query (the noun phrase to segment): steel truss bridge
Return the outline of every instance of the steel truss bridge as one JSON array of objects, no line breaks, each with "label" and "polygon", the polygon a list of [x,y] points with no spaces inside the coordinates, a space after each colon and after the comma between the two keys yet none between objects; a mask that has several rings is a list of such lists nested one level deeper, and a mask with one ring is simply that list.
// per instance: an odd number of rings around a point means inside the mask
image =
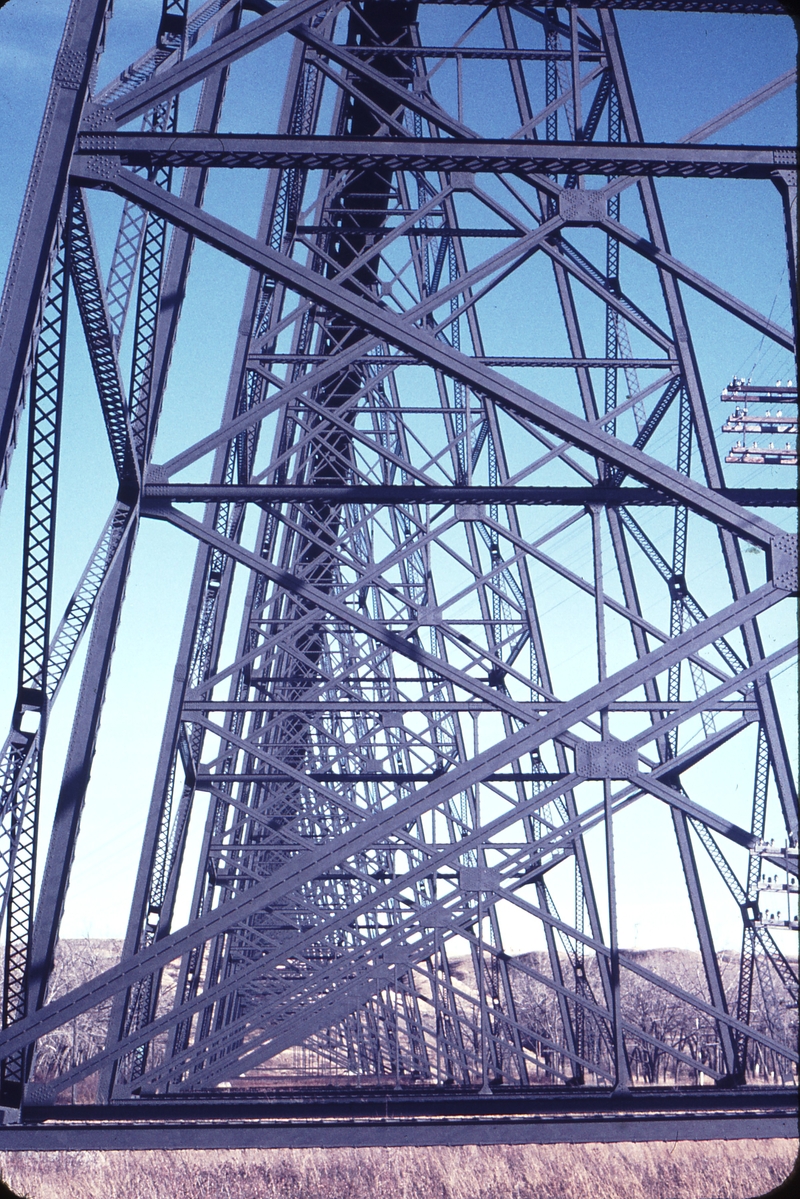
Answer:
[{"label": "steel truss bridge", "polygon": [[[703,370],[722,322],[790,352],[796,336],[673,253],[657,185],[710,190],[734,179],[743,207],[765,179],[788,241],[782,295],[796,296],[796,155],[788,145],[713,144],[716,135],[795,82],[791,71],[666,144],[646,141],[618,27],[633,28],[628,10],[781,16],[781,4],[767,2],[364,0],[166,0],[152,45],[111,79],[100,54],[115,33],[108,0],[71,0],[2,300],[0,340],[0,484],[5,487],[16,440],[26,449],[19,665],[11,727],[0,758],[0,889],[5,946],[1,1047],[4,1147],[389,1143],[795,1135],[797,810],[784,672],[793,659],[797,556],[791,478],[725,477]],[[60,937],[104,701],[126,638],[124,592],[155,521],[174,545],[195,547],[159,750],[140,742],[133,699],[120,756],[152,758],[152,785],[122,952],[105,967],[64,983]],[[60,436],[75,427],[69,380],[87,362],[106,432],[103,458],[81,463],[85,491],[114,472],[106,521],[65,606],[55,536]],[[619,941],[618,926],[650,886],[695,933],[694,974]],[[63,684],[81,667],[82,679],[63,691],[73,719],[52,821],[40,821],[46,729]],[[187,376],[186,342],[230,363],[227,391]],[[722,954],[723,909],[739,924],[739,949]],[[162,555],[149,577],[156,592],[173,564]],[[243,295],[238,325],[221,317]],[[103,820],[120,819],[110,791]]]}]

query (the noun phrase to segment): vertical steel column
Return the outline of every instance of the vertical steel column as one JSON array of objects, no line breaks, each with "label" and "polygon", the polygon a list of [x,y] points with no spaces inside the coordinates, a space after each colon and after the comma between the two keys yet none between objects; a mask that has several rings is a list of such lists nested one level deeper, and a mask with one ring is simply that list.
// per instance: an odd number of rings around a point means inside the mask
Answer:
[{"label": "vertical steel column", "polygon": [[[606,286],[613,295],[619,296],[619,242],[609,234],[606,239]],[[608,359],[618,358],[618,327],[617,312],[609,305],[605,307],[605,354]],[[613,82],[609,86],[608,105],[608,140],[612,143],[620,143],[621,127],[618,94]],[[615,365],[605,368],[605,414],[617,408],[618,371]],[[620,196],[617,191],[608,199],[608,213],[612,219],[619,220],[620,208]],[[611,433],[615,432],[616,426],[616,421],[607,427]],[[610,468],[606,464],[605,475],[610,474]],[[607,182],[611,182],[613,177],[608,177]]]},{"label": "vertical steel column", "polygon": [[[736,1009],[737,1019],[746,1025],[750,1022],[755,956],[759,949],[756,934],[755,922],[760,919],[758,886],[763,862],[759,853],[750,853],[748,860],[748,869],[743,908],[743,927],[740,969]],[[763,727],[758,727],[751,829],[753,835],[760,840],[764,838],[767,794],[769,785],[769,753]],[[748,1040],[744,1033],[738,1031],[735,1036],[736,1065],[735,1070],[737,1081],[746,1082]]]},{"label": "vertical steel column", "polygon": [[136,525],[129,525],[106,577],[105,586],[95,607],[76,711],[60,786],[42,879],[33,932],[30,974],[31,1007],[40,1007],[44,1004],[70,876],[82,811],[91,771],[129,567],[136,533]]},{"label": "vertical steel column", "polygon": [[[158,763],[151,806],[142,847],[123,954],[132,953],[168,929],[190,812],[190,800],[185,788],[179,802],[175,827],[171,829],[173,790],[179,752],[178,713],[189,675],[177,669],[166,717],[166,730]],[[157,321],[148,314],[155,302],[143,294],[141,283],[137,311],[137,330],[148,329],[144,365],[139,368],[140,379],[149,387],[151,415],[140,417],[138,432],[142,453],[149,460],[180,315],[180,306],[187,282],[194,242],[184,230],[174,229],[165,266],[164,259],[166,225],[162,222],[150,226],[151,215],[142,239],[142,278],[148,261],[157,291]],[[123,1024],[147,1023],[158,980],[148,979],[130,994],[116,997],[109,1019],[109,1042],[122,1035]],[[209,563],[214,555],[201,549],[187,602],[187,614],[179,652],[179,663],[197,659],[197,650],[187,638],[194,637],[198,608],[207,607]],[[212,73],[204,82],[194,124],[197,132],[213,132],[218,126],[228,75],[227,68]],[[184,174],[180,195],[197,207],[202,207],[209,170],[191,167]],[[216,629],[212,639],[219,643],[231,581],[230,568],[217,579],[212,589]],[[239,27],[240,11],[237,6],[218,24],[213,39],[217,41]],[[114,1069],[104,1070],[99,1092],[110,1095],[114,1081]],[[176,12],[167,12],[168,2],[164,0],[165,15],[175,28]],[[216,658],[212,648],[204,669],[211,669]],[[165,172],[161,185],[170,183]]]},{"label": "vertical steel column", "polygon": [[794,335],[796,341],[798,334],[798,232],[797,183],[797,170],[782,170],[774,172],[772,178],[782,198],[786,243],[790,297],[792,309]]},{"label": "vertical steel column", "polygon": [[[136,521],[127,523],[94,613],[89,646],[57,804],[33,932],[30,974],[31,1006],[40,1007],[45,1001],[89,778],[137,529]],[[139,469],[146,463],[151,405],[150,387],[158,312],[158,299],[166,226],[164,222],[155,222],[159,229],[151,233],[149,249],[142,248],[130,399],[130,417]],[[123,291],[123,284],[130,288],[134,278],[133,270],[122,271],[114,259],[109,279],[113,303],[109,314],[110,332],[118,348],[129,298]],[[121,218],[126,230],[130,215],[126,207]]]},{"label": "vertical steel column", "polygon": [[[559,50],[559,37],[557,25],[557,12],[554,0],[548,0],[546,7],[545,14],[548,20],[545,26],[546,34],[546,50]],[[558,78],[557,63],[554,57],[548,57],[546,61],[546,94],[545,103],[548,108],[555,103],[558,95]],[[558,109],[554,108],[547,117],[545,135],[547,141],[554,141],[558,139]],[[547,209],[546,215],[548,219],[556,214],[557,208],[557,201],[555,197],[548,196],[546,201]]]},{"label": "vertical steel column", "polygon": [[24,379],[29,370],[47,295],[47,281],[57,247],[68,169],[98,47],[101,42],[109,0],[72,0],[57,58],[0,305],[0,503],[8,480],[8,470],[23,398]]},{"label": "vertical steel column", "polygon": [[[34,743],[29,775],[15,795],[12,822],[12,847],[7,884],[3,1000],[3,1028],[23,1018],[29,1009],[28,967],[34,898],[38,817],[41,783],[41,756],[48,714],[48,692],[47,683],[59,456],[67,325],[69,262],[68,237],[64,238],[57,258],[44,311],[30,383],[30,399],[18,688],[14,719],[15,730]],[[26,1066],[24,1054],[16,1054],[1,1063],[0,1087],[6,1103],[19,1103]]]}]

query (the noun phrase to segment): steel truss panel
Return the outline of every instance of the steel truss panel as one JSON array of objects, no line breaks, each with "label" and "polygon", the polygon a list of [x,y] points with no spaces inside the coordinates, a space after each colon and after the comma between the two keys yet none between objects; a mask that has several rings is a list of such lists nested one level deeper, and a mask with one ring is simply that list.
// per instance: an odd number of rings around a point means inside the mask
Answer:
[{"label": "steel truss panel", "polygon": [[[797,795],[781,674],[796,657],[797,546],[791,485],[725,476],[688,314],[699,304],[785,355],[797,336],[671,250],[655,180],[735,181],[745,205],[753,180],[772,181],[775,218],[786,225],[788,280],[796,276],[796,153],[787,145],[702,143],[796,82],[790,70],[691,131],[660,145],[645,140],[614,10],[781,14],[780,4],[601,0],[564,5],[468,0],[286,0],[282,4],[165,0],[153,46],[96,90],[107,3],[73,0],[4,294],[0,352],[2,488],[23,402],[30,398],[20,668],[11,730],[0,759],[0,898],[6,923],[0,1144],[12,1148],[499,1143],[792,1135],[791,1097],[796,1080]],[[147,814],[120,957],[59,984],[59,939],[117,639],[126,640],[125,589],[154,523],[196,546]],[[51,635],[59,431],[69,419],[66,313],[73,290],[118,489],[113,507],[61,620]],[[241,271],[244,300],[237,332],[227,340],[229,383],[212,420],[185,406],[180,336],[195,336],[214,305],[197,314],[192,257],[196,243]],[[646,861],[696,937],[693,973],[626,945],[633,880]],[[85,632],[88,647],[34,915],[41,767],[48,717]],[[260,54],[285,65],[281,111],[262,114],[245,73]],[[226,131],[225,92],[245,86],[259,130]],[[258,177],[262,215],[246,229],[236,180]],[[103,256],[108,221],[91,218],[97,190],[119,211],[119,231]],[[473,96],[491,69],[497,117],[490,129]],[[715,346],[714,320],[699,324],[704,364]],[[719,950],[735,921],[742,952]],[[749,800],[730,797],[746,778]]]}]

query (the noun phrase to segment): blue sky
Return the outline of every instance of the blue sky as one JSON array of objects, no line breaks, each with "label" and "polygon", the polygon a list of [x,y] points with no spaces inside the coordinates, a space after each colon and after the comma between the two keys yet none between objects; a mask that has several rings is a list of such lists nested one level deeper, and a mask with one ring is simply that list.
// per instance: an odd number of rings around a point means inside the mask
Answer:
[{"label": "blue sky", "polygon": [[[103,722],[103,746],[98,752],[64,929],[65,935],[121,935],[150,783],[192,554],[192,545],[173,530],[147,521],[142,531]],[[796,56],[795,32],[789,19],[689,14],[621,12],[617,15],[646,138],[673,141],[794,65]],[[767,182],[662,180],[658,185],[674,253],[781,325],[790,321],[782,216],[777,190]],[[0,273],[4,273],[67,5],[66,0],[11,0],[0,12],[0,115],[5,133],[0,150]],[[189,396],[198,434],[212,425],[227,381],[227,347],[236,329],[245,277],[244,269],[198,246],[193,263],[194,293],[188,298],[172,371],[188,390],[162,424],[157,459],[163,460],[184,441]],[[76,364],[65,417],[56,612],[66,599],[103,522],[115,488],[92,381],[73,318],[72,333]],[[768,383],[793,371],[788,355],[684,288],[688,316],[698,330],[713,320],[714,337],[697,339],[701,367],[715,422],[721,424],[725,411],[716,398],[733,373],[753,374]],[[638,926],[647,924],[657,945],[692,941],[689,912],[673,910],[666,896],[652,893],[652,864],[644,853],[624,884],[629,890],[620,936],[625,943],[644,938]],[[15,661],[23,462],[18,452],[8,494],[0,511],[0,560],[9,565],[0,575],[0,660]],[[231,83],[223,129],[267,128],[279,102],[282,60],[277,52],[245,64]],[[160,0],[116,0],[100,82],[149,45],[160,14]],[[712,142],[790,143],[796,126],[791,88],[714,136]],[[233,186],[237,187],[237,222],[249,230],[258,215],[257,181],[251,174],[235,181],[226,174],[209,187],[208,207],[229,215]],[[53,720],[46,769],[46,802],[52,806],[68,734],[65,718],[79,686],[80,659],[74,666]],[[119,210],[115,200],[99,196],[93,208],[99,232],[108,232]],[[13,700],[14,669],[0,681],[0,724],[6,725]],[[772,481],[769,468],[749,468],[746,476],[732,473],[731,484],[758,485]],[[465,97],[465,120],[480,120],[481,88],[473,87]],[[631,194],[623,200],[623,220],[638,229],[642,220]],[[709,882],[709,903],[722,923],[727,899]],[[649,799],[654,830],[667,820],[664,808]],[[704,572],[698,562],[695,578],[702,594]],[[552,373],[536,387],[556,387]],[[736,803],[746,805],[747,779]],[[623,270],[636,270],[623,254]]]}]

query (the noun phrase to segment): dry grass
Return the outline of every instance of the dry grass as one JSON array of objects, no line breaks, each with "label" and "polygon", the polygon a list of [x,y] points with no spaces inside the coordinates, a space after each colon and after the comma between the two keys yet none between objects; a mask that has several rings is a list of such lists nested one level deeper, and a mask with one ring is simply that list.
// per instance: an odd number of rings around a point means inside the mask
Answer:
[{"label": "dry grass", "polygon": [[788,1177],[797,1156],[796,1140],[590,1145],[507,1146],[422,1149],[359,1149],[16,1153],[0,1154],[1,1177],[20,1194],[32,1199],[201,1199],[753,1199],[764,1195]]}]

